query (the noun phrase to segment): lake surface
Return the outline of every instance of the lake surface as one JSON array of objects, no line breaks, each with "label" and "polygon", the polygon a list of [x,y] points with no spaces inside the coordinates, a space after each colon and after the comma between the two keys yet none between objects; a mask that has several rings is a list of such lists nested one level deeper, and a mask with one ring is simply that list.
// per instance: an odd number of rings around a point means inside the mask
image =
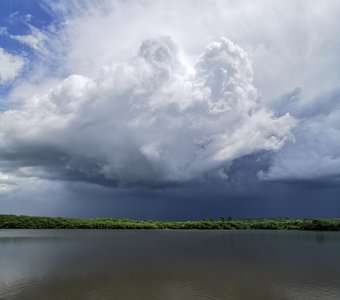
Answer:
[{"label": "lake surface", "polygon": [[178,231],[90,230],[0,230],[0,299],[159,299],[249,299],[254,300],[279,299],[340,299],[340,233],[326,232],[280,231]]}]

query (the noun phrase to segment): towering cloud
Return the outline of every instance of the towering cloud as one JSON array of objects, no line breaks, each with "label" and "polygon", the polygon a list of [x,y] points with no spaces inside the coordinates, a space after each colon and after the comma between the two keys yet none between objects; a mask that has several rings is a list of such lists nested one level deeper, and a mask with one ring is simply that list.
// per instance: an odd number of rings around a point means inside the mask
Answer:
[{"label": "towering cloud", "polygon": [[9,110],[0,114],[1,155],[3,164],[12,159],[12,172],[25,169],[25,176],[62,176],[63,179],[77,175],[88,181],[101,179],[130,184],[154,184],[185,181],[208,176],[224,176],[227,167],[234,159],[263,150],[277,150],[283,145],[295,123],[294,119],[287,114],[277,118],[261,106],[260,99],[253,83],[253,71],[246,52],[231,41],[223,38],[206,46],[198,60],[193,66],[186,62],[180,46],[167,37],[145,41],[140,47],[137,55],[126,61],[114,62],[102,68],[98,76],[91,78],[80,75],[71,75],[47,93],[27,100],[21,108]]}]

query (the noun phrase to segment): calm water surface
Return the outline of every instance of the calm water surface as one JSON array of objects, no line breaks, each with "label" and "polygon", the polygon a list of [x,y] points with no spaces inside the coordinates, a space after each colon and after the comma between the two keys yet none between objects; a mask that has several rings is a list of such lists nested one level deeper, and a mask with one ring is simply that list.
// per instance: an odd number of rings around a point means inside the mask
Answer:
[{"label": "calm water surface", "polygon": [[108,230],[0,230],[0,299],[176,299],[249,299],[254,300],[279,299],[340,299],[340,233],[333,233],[285,231],[134,231]]}]

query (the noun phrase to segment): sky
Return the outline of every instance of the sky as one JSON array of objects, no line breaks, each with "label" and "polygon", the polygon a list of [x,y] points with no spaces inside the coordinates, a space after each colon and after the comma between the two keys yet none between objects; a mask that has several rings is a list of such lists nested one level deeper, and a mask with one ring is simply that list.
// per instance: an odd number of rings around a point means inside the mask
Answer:
[{"label": "sky", "polygon": [[0,213],[94,218],[99,217],[182,220],[227,217],[242,218],[277,217],[340,218],[340,38],[337,31],[340,26],[340,2],[336,0],[256,0],[153,1],[83,0],[1,0],[0,5]]}]

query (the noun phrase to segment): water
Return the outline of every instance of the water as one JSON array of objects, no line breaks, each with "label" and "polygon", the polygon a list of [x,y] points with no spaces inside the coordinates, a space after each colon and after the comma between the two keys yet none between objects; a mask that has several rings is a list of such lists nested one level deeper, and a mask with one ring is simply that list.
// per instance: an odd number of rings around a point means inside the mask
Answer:
[{"label": "water", "polygon": [[340,233],[333,233],[290,231],[175,231],[69,230],[0,230],[0,299],[158,299],[249,299],[254,300],[279,299],[340,299]]}]

